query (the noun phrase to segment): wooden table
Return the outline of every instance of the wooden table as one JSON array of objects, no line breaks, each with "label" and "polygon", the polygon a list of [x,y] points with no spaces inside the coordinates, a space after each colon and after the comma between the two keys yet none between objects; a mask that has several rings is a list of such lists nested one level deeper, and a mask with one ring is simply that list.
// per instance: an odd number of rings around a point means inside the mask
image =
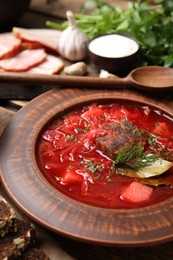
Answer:
[{"label": "wooden table", "polygon": [[[43,228],[36,224],[41,242],[41,246],[50,256],[52,260],[74,259],[99,260],[113,259],[117,260],[130,259],[136,260],[141,259],[173,259],[173,242],[169,242],[164,244],[148,247],[131,248],[109,247],[87,244],[72,240],[54,233]],[[0,136],[8,123],[20,108],[28,103],[28,101],[48,89],[47,85],[40,88],[32,86],[32,88],[27,86],[10,86],[7,84],[1,84],[0,91]],[[126,94],[132,92],[136,95],[142,96],[156,100],[161,103],[169,106],[173,110],[173,93],[171,90],[162,92],[149,92],[133,90],[125,90]],[[17,24],[24,27],[40,27],[44,26],[47,15],[33,11],[33,4],[32,9],[26,12]],[[20,212],[16,207],[16,210],[20,217],[27,219],[29,219]],[[9,200],[8,196],[1,186],[1,193]],[[15,98],[17,101],[11,100]],[[33,16],[36,19],[33,21]],[[29,95],[25,94],[28,91]],[[58,19],[54,17],[53,19]]]}]

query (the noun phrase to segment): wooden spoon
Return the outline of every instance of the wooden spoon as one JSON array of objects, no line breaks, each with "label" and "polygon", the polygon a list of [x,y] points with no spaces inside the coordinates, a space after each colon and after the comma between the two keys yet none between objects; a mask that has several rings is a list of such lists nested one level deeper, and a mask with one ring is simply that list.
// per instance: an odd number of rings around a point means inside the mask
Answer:
[{"label": "wooden spoon", "polygon": [[164,89],[173,88],[173,69],[159,66],[146,66],[140,67],[135,69],[129,73],[126,77],[122,78],[114,77],[110,78],[106,78],[78,76],[54,75],[49,76],[47,75],[36,74],[32,74],[24,72],[20,73],[12,72],[0,72],[0,82],[11,83],[19,83],[33,85],[49,85],[54,86],[83,87],[109,87],[113,88],[126,87],[133,87],[150,90],[159,90]]}]

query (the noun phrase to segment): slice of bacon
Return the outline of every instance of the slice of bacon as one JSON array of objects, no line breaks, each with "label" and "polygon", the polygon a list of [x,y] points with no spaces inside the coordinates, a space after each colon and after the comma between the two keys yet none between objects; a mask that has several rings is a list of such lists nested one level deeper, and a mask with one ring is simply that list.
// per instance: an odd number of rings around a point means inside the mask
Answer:
[{"label": "slice of bacon", "polygon": [[16,54],[20,49],[21,44],[21,40],[17,38],[11,33],[1,33],[0,36],[0,59],[2,59],[10,57],[14,55],[16,55]]},{"label": "slice of bacon", "polygon": [[22,51],[14,57],[12,58],[0,60],[0,67],[2,70],[9,71],[14,71],[16,72],[25,71],[41,63],[45,60],[47,55],[44,50],[45,49],[36,49],[34,50],[26,50]]},{"label": "slice of bacon", "polygon": [[42,63],[34,67],[33,67],[27,71],[28,73],[39,74],[45,74],[50,75],[58,73],[64,68],[64,64],[63,60],[58,57],[56,57],[52,55],[47,55],[46,60]]},{"label": "slice of bacon", "polygon": [[52,29],[28,29],[17,27],[13,27],[13,34],[20,39],[32,42],[36,42],[41,44],[47,48],[53,51],[58,52],[58,40],[61,33],[60,31]]},{"label": "slice of bacon", "polygon": [[34,49],[38,49],[43,48],[43,45],[39,44],[41,43],[33,42],[22,40],[21,45],[21,50],[31,49],[29,50]]}]

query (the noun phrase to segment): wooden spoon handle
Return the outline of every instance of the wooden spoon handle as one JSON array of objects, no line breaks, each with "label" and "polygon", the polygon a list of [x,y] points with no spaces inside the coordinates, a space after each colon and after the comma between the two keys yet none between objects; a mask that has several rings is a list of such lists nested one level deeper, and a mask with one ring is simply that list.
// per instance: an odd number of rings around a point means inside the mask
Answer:
[{"label": "wooden spoon handle", "polygon": [[27,85],[35,85],[39,86],[46,85],[55,86],[80,87],[110,87],[115,88],[124,86],[125,87],[129,85],[130,85],[129,79],[128,81],[127,78],[121,78],[115,77],[109,78],[89,77],[81,76],[77,76],[55,75],[50,75],[52,76],[45,75],[31,74],[27,73],[5,72],[0,72],[0,82],[3,83],[15,83]]}]

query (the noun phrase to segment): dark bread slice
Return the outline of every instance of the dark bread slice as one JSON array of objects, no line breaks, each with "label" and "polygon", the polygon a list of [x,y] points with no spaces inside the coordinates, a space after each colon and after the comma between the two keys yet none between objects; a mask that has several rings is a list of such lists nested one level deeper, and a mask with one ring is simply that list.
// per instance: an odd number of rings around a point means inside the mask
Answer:
[{"label": "dark bread slice", "polygon": [[27,251],[18,258],[16,259],[21,260],[50,260],[50,259],[42,250],[35,248],[31,248],[31,249]]},{"label": "dark bread slice", "polygon": [[15,212],[14,210],[6,200],[1,196],[0,197],[0,237],[4,237],[4,235],[11,231],[11,230],[13,227],[14,226]]},{"label": "dark bread slice", "polygon": [[16,257],[20,255],[28,248],[34,244],[36,237],[36,233],[35,229],[33,225],[22,220],[16,219],[14,221],[14,228],[13,232],[7,234],[7,235],[0,239],[0,260],[2,259],[7,260],[16,259]]},{"label": "dark bread slice", "polygon": [[27,221],[17,219],[15,212],[12,206],[0,195],[0,260],[11,260],[15,259],[22,260],[51,260],[42,250],[35,248],[31,248],[36,245],[36,232],[35,227],[30,223],[25,222]]}]

